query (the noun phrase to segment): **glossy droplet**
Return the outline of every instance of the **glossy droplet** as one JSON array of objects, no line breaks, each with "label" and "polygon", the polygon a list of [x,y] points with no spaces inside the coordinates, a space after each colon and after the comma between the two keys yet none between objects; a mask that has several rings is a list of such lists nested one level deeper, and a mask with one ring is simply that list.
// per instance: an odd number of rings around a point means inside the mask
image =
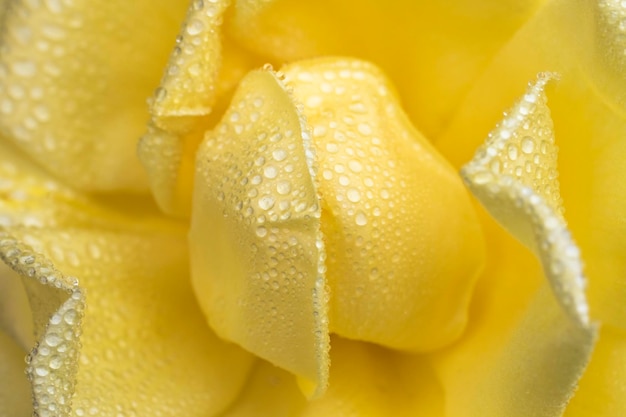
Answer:
[{"label": "glossy droplet", "polygon": [[200,20],[196,19],[192,19],[188,24],[186,30],[188,34],[193,36],[197,35],[203,31],[204,29],[204,25]]},{"label": "glossy droplet", "polygon": [[260,199],[258,204],[260,208],[264,210],[268,210],[272,208],[274,206],[275,200],[271,195],[265,195]]},{"label": "glossy droplet", "polygon": [[356,224],[360,226],[363,226],[367,224],[367,216],[361,211],[359,211],[356,215],[355,220]]},{"label": "glossy droplet", "polygon": [[533,138],[529,137],[524,137],[521,142],[521,147],[522,151],[526,154],[532,154],[534,150],[534,142]]}]

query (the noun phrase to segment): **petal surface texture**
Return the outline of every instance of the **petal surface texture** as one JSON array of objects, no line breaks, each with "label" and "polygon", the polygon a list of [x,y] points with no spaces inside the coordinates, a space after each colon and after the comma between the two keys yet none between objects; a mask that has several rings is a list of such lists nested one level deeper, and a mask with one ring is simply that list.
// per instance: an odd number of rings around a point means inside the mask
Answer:
[{"label": "petal surface texture", "polygon": [[420,133],[415,130],[402,110],[391,84],[375,66],[361,61],[336,59],[318,59],[290,65],[284,68],[286,82],[293,90],[294,99],[300,103],[313,135],[322,208],[322,225],[327,253],[327,280],[331,289],[330,308],[331,331],[347,338],[369,341],[398,349],[421,351],[435,349],[455,339],[464,329],[468,304],[475,280],[484,260],[482,236],[470,199],[458,176]]},{"label": "petal surface texture", "polygon": [[[487,220],[488,249],[491,255],[485,275],[480,279],[472,310],[474,320],[461,341],[446,351],[436,354],[435,363],[446,390],[446,410],[449,415],[468,416],[560,416],[574,393],[591,355],[597,335],[596,325],[589,322],[580,254],[567,229],[562,213],[556,169],[556,152],[553,129],[544,89],[551,75],[542,73],[493,131],[472,161],[463,168],[462,173],[470,188],[490,213],[530,251],[526,251],[508,235]],[[540,262],[532,259],[531,251]]]},{"label": "petal surface texture", "polygon": [[237,343],[259,356],[309,381],[313,391],[323,392],[327,383],[328,361],[328,340],[327,299],[323,270],[324,246],[320,231],[320,207],[312,176],[313,155],[308,143],[310,139],[303,125],[302,117],[284,87],[272,72],[263,70],[250,73],[241,83],[229,109],[215,129],[207,134],[197,156],[194,202],[190,235],[192,278],[197,297],[211,325],[221,337]]},{"label": "petal surface texture", "polygon": [[158,1],[33,2],[16,0],[7,2],[7,10],[3,22],[0,56],[0,131],[36,161],[68,183],[90,191],[144,191],[147,185],[144,172],[136,157],[136,144],[145,127],[148,117],[145,100],[156,86],[185,10],[184,2]]},{"label": "petal surface texture", "polygon": [[6,142],[0,142],[1,159],[0,168],[5,188],[0,200],[3,222],[0,228],[0,258],[12,271],[9,278],[21,283],[30,305],[33,323],[35,346],[29,346],[27,370],[33,395],[35,411],[39,416],[110,415],[126,414],[175,416],[179,414],[204,416],[220,412],[234,399],[245,382],[253,358],[241,349],[218,339],[206,325],[188,280],[187,251],[184,228],[144,209],[122,210],[115,204],[88,199],[76,192],[49,179],[29,163],[25,162]]}]

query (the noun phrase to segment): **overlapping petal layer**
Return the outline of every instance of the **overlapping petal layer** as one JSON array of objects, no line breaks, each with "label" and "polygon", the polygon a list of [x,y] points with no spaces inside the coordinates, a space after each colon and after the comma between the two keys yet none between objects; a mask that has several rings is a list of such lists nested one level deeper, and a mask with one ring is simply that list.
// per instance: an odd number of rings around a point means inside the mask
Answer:
[{"label": "overlapping petal layer", "polygon": [[13,0],[7,2],[7,11],[3,22],[0,57],[0,131],[32,158],[68,183],[89,190],[106,190],[143,191],[146,187],[145,175],[136,157],[136,143],[144,128],[146,120],[145,101],[158,81],[159,73],[153,69],[163,68],[184,11],[184,2],[155,1],[38,2]]},{"label": "overlapping petal layer", "polygon": [[[227,113],[213,131],[209,131],[198,153],[191,235],[193,286],[211,326],[225,339],[234,341],[257,355],[316,384],[320,394],[326,386],[329,321],[330,331],[347,337],[371,341],[391,347],[412,350],[431,350],[453,340],[465,326],[467,303],[484,255],[474,211],[458,177],[405,118],[387,81],[374,66],[355,60],[328,59],[296,63],[280,72],[283,82],[269,70],[251,72],[242,82]],[[441,234],[455,236],[451,239],[440,239]]]},{"label": "overlapping petal layer", "polygon": [[623,331],[626,320],[624,275],[626,271],[626,258],[624,254],[626,227],[623,214],[626,206],[622,182],[616,179],[623,177],[626,167],[626,120],[624,116],[624,70],[623,39],[625,8],[621,1],[551,1],[511,41],[500,53],[472,90],[449,129],[436,145],[457,165],[468,159],[476,144],[477,133],[486,132],[498,117],[505,103],[520,93],[515,87],[531,77],[533,73],[546,70],[560,71],[562,78],[550,94],[550,107],[560,147],[559,169],[563,196],[569,225],[583,251],[589,282],[588,294],[591,318],[603,320],[606,331],[601,332],[598,347],[591,360],[588,373],[582,378],[579,390],[567,410],[567,414],[576,415],[594,414],[603,415],[619,414],[624,387],[620,382],[621,363],[615,359],[624,340]]},{"label": "overlapping petal layer", "polygon": [[623,81],[609,74],[623,74],[621,22],[626,14],[626,9],[621,2],[583,0],[575,2],[555,0],[548,3],[511,41],[499,54],[469,94],[449,128],[437,143],[437,147],[457,166],[468,160],[478,143],[478,137],[483,136],[500,119],[502,109],[523,92],[518,88],[540,71],[557,71],[563,76],[550,94],[550,107],[556,133],[559,138],[560,157],[558,165],[563,199],[569,226],[584,254],[589,280],[588,292],[591,316],[615,327],[626,327],[626,286],[623,278],[626,273],[626,257],[624,253],[626,229],[623,213],[626,206],[622,183],[616,180],[626,172],[626,121],[622,101]]},{"label": "overlapping petal layer", "polygon": [[[435,357],[435,362],[447,391],[447,411],[450,415],[469,416],[521,415],[526,416],[561,416],[589,360],[596,338],[596,326],[589,323],[580,255],[567,229],[562,216],[556,168],[556,153],[553,130],[544,90],[549,75],[542,74],[490,135],[488,140],[462,172],[472,191],[495,217],[540,259],[542,272],[509,237],[496,237],[502,232],[489,230],[489,247],[496,256],[488,265],[487,274],[479,284],[474,308],[475,320],[461,342]],[[541,284],[542,274],[549,282]]]},{"label": "overlapping petal layer", "polygon": [[[21,280],[32,311],[36,344],[29,356],[28,373],[34,397],[35,411],[41,416],[139,414],[178,415],[182,409],[185,414],[202,416],[225,409],[243,386],[253,358],[239,348],[219,340],[207,326],[195,303],[188,279],[186,242],[183,229],[177,224],[153,218],[150,212],[121,211],[88,199],[44,177],[2,141],[2,171],[4,192],[1,199],[4,218],[0,237],[0,257],[14,272],[0,274],[0,280]],[[2,382],[3,395],[14,386]],[[2,292],[2,305],[7,306],[4,297],[13,295]],[[90,301],[88,309],[84,312],[85,299]],[[19,313],[20,306],[10,311]]]}]

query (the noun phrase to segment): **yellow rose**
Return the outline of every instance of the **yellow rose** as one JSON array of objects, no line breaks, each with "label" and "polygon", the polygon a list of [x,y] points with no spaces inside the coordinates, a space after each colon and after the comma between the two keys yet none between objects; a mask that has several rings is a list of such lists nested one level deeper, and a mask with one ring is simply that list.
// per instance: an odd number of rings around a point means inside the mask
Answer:
[{"label": "yellow rose", "polygon": [[[562,416],[624,415],[626,385],[623,233],[626,226],[619,175],[624,172],[624,131],[626,6],[616,0],[475,1],[429,2],[330,2],[217,0],[130,2],[125,1],[9,0],[0,3],[0,259],[0,415],[77,416],[259,416]],[[455,171],[463,166],[462,178],[477,199],[474,205]]]}]

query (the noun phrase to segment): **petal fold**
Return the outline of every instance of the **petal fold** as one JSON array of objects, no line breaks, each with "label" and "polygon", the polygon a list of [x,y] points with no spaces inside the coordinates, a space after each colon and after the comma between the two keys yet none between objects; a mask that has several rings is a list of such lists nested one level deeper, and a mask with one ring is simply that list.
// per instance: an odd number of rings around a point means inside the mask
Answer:
[{"label": "petal fold", "polygon": [[219,417],[291,417],[299,415],[307,402],[298,385],[294,375],[265,361],[259,360],[248,378],[246,386],[232,407]]},{"label": "petal fold", "polygon": [[492,131],[483,147],[479,149],[473,160],[462,169],[462,174],[470,189],[493,216],[506,228],[523,243],[534,251],[544,264],[544,272],[563,307],[573,319],[582,326],[589,325],[588,308],[585,293],[586,279],[583,274],[579,250],[573,241],[564,219],[557,172],[557,154],[552,123],[544,91],[546,84],[553,76],[549,74],[540,74],[537,83],[530,85],[524,97],[511,110],[505,119]]},{"label": "petal fold", "polygon": [[311,389],[307,394],[320,394],[326,389],[328,366],[328,331],[326,283],[324,277],[324,245],[320,231],[320,207],[313,177],[310,138],[301,115],[279,79],[269,70],[252,72],[242,80],[229,109],[214,130],[208,133],[197,154],[194,199],[190,236],[192,275],[195,292],[211,326],[222,338],[235,342],[259,356],[301,377]]}]

